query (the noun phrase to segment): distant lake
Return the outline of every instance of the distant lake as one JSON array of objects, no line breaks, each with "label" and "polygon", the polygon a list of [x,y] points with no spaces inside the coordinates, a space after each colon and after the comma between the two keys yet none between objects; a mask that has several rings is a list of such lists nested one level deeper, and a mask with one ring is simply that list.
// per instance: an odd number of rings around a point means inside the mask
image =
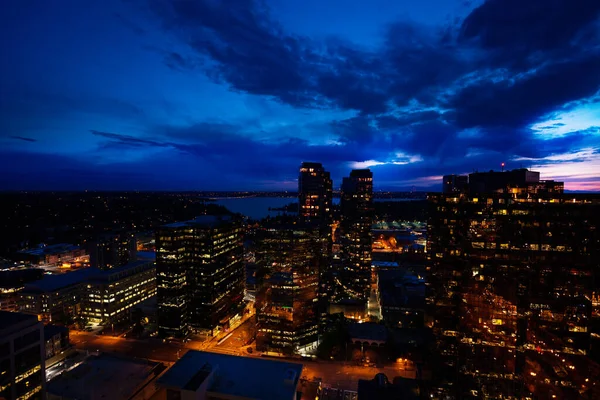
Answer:
[{"label": "distant lake", "polygon": [[[284,212],[278,211],[269,211],[269,208],[279,208],[291,203],[297,203],[297,198],[293,197],[286,198],[278,197],[246,197],[244,198],[232,198],[216,199],[215,203],[223,206],[233,212],[242,214],[253,219],[260,219],[269,216],[274,216],[282,214]],[[406,201],[410,201],[413,199],[375,199],[375,201],[391,201],[395,202]],[[333,198],[333,204],[339,204],[340,200],[339,198]],[[287,213],[291,215],[295,213]]]},{"label": "distant lake", "polygon": [[233,212],[242,214],[253,219],[261,219],[270,216],[274,216],[282,214],[284,213],[280,211],[269,211],[269,208],[279,208],[291,203],[297,203],[297,198],[291,197],[287,198],[275,197],[247,197],[243,198],[233,198],[217,199],[215,203],[223,206]]}]

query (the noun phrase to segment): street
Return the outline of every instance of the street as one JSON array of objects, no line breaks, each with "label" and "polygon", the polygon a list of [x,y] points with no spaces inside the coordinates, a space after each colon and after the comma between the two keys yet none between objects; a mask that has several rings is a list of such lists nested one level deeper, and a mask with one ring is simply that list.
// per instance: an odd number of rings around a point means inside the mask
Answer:
[{"label": "street", "polygon": [[[215,341],[209,343],[193,340],[185,343],[170,341],[164,342],[158,339],[139,340],[120,337],[113,337],[85,332],[71,331],[71,342],[77,349],[119,354],[169,363],[173,363],[190,349],[207,351],[225,354],[254,357],[262,356],[255,351],[250,355],[246,350],[249,346],[242,345],[248,338],[252,328],[252,323],[249,319],[239,327],[225,340],[219,344]],[[357,390],[358,379],[372,379],[378,373],[385,373],[391,381],[396,376],[415,379],[415,370],[405,370],[396,364],[382,368],[359,366],[330,361],[315,361],[308,359],[281,359],[290,362],[300,363],[304,365],[302,378],[309,381],[320,377],[324,385],[347,390]],[[279,360],[279,358],[269,357],[269,359]]]}]

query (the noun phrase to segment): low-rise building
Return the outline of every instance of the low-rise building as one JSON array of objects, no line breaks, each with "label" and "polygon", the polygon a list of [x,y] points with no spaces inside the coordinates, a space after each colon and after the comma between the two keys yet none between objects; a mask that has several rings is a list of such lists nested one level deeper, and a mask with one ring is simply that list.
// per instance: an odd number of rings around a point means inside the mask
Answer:
[{"label": "low-rise building", "polygon": [[258,358],[243,357],[198,351],[189,351],[158,379],[157,385],[165,390],[161,399],[206,399],[210,400],[225,399],[248,400],[254,399],[269,400],[294,400],[298,398],[298,384],[303,368],[301,364]]},{"label": "low-rise building", "polygon": [[149,399],[156,391],[153,381],[164,370],[164,366],[160,363],[124,357],[102,354],[87,358],[84,363],[71,370],[65,372],[50,381],[47,388],[48,400],[81,400],[104,399],[116,400],[141,399]]},{"label": "low-rise building", "polygon": [[48,324],[44,326],[45,355],[45,359],[49,359],[60,354],[62,352],[70,347],[69,336],[69,329],[66,327],[55,325]]},{"label": "low-rise building", "polygon": [[43,245],[33,248],[22,250],[17,253],[17,258],[22,261],[26,261],[38,265],[61,265],[65,263],[89,262],[89,258],[85,250],[75,245],[63,243],[52,245]]},{"label": "low-rise building", "polygon": [[0,398],[11,399],[28,399],[34,397],[45,400],[45,364],[43,326],[35,316],[12,312],[0,311]]},{"label": "low-rise building", "polygon": [[80,314],[80,305],[82,289],[82,284],[92,275],[99,272],[97,269],[87,268],[67,273],[55,275],[46,275],[40,280],[26,284],[24,288],[20,293],[19,308],[21,312],[37,315],[39,319],[45,322],[65,323],[72,317]]},{"label": "low-rise building", "polygon": [[129,318],[128,310],[132,307],[156,294],[156,268],[152,261],[140,260],[90,276],[85,285],[85,290],[83,295],[81,312],[90,322],[99,324],[118,321]]},{"label": "low-rise building", "polygon": [[38,315],[39,319],[48,322],[67,323],[77,316],[88,318],[90,322],[104,324],[118,321],[127,317],[129,309],[138,303],[155,295],[156,291],[156,269],[153,261],[141,260],[123,266],[108,270],[102,270],[95,268],[88,268],[64,274],[46,276],[41,280],[26,285],[20,294],[20,310],[26,313]]}]

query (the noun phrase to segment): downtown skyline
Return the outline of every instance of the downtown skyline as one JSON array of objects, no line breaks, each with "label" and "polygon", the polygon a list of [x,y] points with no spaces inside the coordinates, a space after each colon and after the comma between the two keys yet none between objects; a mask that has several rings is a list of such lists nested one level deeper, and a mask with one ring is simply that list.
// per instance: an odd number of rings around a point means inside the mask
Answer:
[{"label": "downtown skyline", "polygon": [[600,191],[600,48],[600,3],[590,0],[520,1],[516,0],[399,2],[380,0],[368,4],[362,1],[236,1],[224,3],[215,1],[109,0],[101,4],[64,0],[50,3],[36,0],[4,2],[0,7],[0,49],[5,56],[0,61],[0,190],[296,190],[298,165],[304,161],[320,161],[331,174],[336,190],[347,172],[354,168],[371,168],[376,190],[440,190],[442,174],[494,170],[524,167],[540,171],[542,179],[565,181],[565,190]]}]

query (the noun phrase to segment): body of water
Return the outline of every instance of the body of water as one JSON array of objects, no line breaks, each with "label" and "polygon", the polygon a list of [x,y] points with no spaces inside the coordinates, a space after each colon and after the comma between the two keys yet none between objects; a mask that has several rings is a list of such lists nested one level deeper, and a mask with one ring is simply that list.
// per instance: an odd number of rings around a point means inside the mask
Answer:
[{"label": "body of water", "polygon": [[244,198],[233,198],[217,199],[215,203],[224,206],[229,210],[236,213],[240,213],[252,219],[261,219],[270,216],[275,216],[284,213],[280,211],[269,211],[269,208],[279,208],[291,203],[297,202],[297,199],[292,197],[288,198],[276,197],[246,197]]},{"label": "body of water", "polygon": [[[297,203],[297,198],[291,197],[287,198],[277,197],[245,197],[243,198],[232,198],[216,199],[215,203],[224,206],[231,211],[236,213],[240,213],[252,219],[261,219],[270,216],[275,216],[284,213],[280,211],[269,211],[269,208],[279,208],[291,203]],[[408,201],[412,201],[412,199],[375,199],[375,201],[390,201],[395,202]],[[339,198],[333,198],[333,204],[339,204],[340,200]],[[287,213],[291,215],[295,213]]]}]

